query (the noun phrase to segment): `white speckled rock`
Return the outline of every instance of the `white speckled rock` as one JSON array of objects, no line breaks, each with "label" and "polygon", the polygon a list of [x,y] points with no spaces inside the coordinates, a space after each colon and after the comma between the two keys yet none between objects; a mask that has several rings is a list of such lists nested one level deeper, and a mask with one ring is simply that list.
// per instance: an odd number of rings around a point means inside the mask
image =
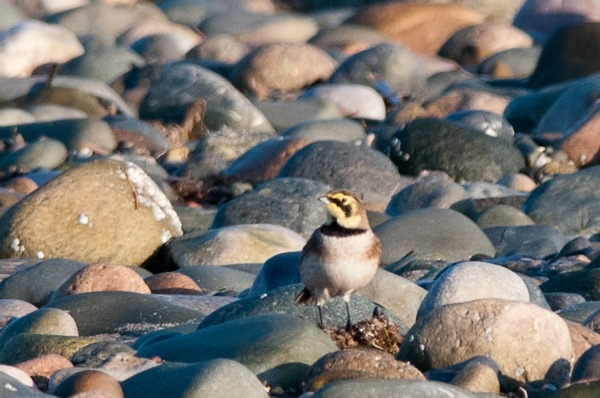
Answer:
[{"label": "white speckled rock", "polygon": [[5,258],[24,257],[51,258],[59,257],[79,260],[90,263],[97,262],[138,265],[148,258],[157,248],[173,237],[182,234],[181,223],[168,199],[146,173],[132,163],[113,160],[102,160],[88,163],[64,173],[33,193],[3,214],[0,229],[0,255]]}]

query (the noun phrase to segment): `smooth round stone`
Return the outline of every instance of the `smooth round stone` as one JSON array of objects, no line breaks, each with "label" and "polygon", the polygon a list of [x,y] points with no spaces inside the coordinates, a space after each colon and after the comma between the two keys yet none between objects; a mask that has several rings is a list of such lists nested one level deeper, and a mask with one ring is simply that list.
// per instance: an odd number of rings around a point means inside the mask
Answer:
[{"label": "smooth round stone", "polygon": [[359,398],[367,396],[374,398],[384,398],[393,396],[434,397],[473,398],[480,397],[483,395],[471,393],[461,388],[449,384],[430,381],[412,380],[389,380],[385,379],[373,380],[367,380],[352,379],[348,380],[343,380],[330,384],[319,390],[311,397],[316,398]]},{"label": "smooth round stone", "polygon": [[[54,14],[45,19],[49,22],[60,25],[65,27],[78,36],[84,36],[89,35],[92,31],[95,35],[113,38],[117,37],[135,25],[145,22],[154,22],[156,23],[166,21],[166,17],[157,7],[152,4],[139,3],[117,7],[112,6],[108,3],[92,3],[63,12]],[[94,21],[94,29],[91,31],[90,21]]]},{"label": "smooth round stone", "polygon": [[488,57],[479,64],[477,72],[484,75],[489,75],[496,78],[528,78],[533,72],[538,62],[541,51],[541,47],[535,47],[525,48],[513,48],[498,52]]},{"label": "smooth round stone", "polygon": [[[221,206],[215,216],[211,228],[219,228],[224,226],[244,224],[271,224],[280,225],[297,232],[307,239],[311,236],[315,229],[325,222],[327,218],[324,207],[318,199],[330,191],[331,187],[321,182],[300,178],[280,178],[263,183],[253,190]],[[264,209],[269,209],[268,213]]]},{"label": "smooth round stone", "polygon": [[51,170],[61,165],[67,160],[68,155],[67,149],[63,143],[57,140],[48,138],[41,138],[28,144],[24,147],[7,155],[0,160],[0,170],[9,171],[15,171],[19,173],[27,173],[39,168]]},{"label": "smooth round stone", "polygon": [[207,38],[201,43],[186,53],[186,59],[193,59],[212,60],[231,64],[235,63],[244,57],[249,51],[249,47],[232,36],[225,34],[219,34]]},{"label": "smooth round stone", "polygon": [[256,13],[232,10],[231,12],[214,14],[204,19],[199,25],[199,29],[208,36],[219,34],[229,34],[248,44],[252,43],[259,44],[279,42],[304,43],[318,31],[318,26],[312,18],[303,15],[280,12],[271,14]]},{"label": "smooth round stone", "polygon": [[0,298],[5,299],[15,299],[22,300],[37,306],[43,305],[50,301],[53,291],[61,285],[80,269],[86,267],[85,263],[75,261],[66,259],[50,259],[13,273],[5,279],[0,282]]},{"label": "smooth round stone", "polygon": [[22,317],[31,313],[37,310],[37,307],[25,301],[17,299],[0,299],[0,316],[5,317]]},{"label": "smooth round stone", "polygon": [[548,303],[550,307],[553,311],[561,311],[571,306],[576,304],[580,304],[585,302],[585,298],[581,295],[576,293],[570,293],[558,292],[554,293],[548,292],[550,293],[544,293],[544,296]]},{"label": "smooth round stone", "polygon": [[557,99],[561,97],[571,85],[566,83],[534,91],[516,97],[509,102],[504,111],[504,116],[516,131],[527,132],[533,132],[542,118],[546,115]]},{"label": "smooth round stone", "polygon": [[250,288],[240,293],[239,298],[255,298],[267,293],[275,289],[288,285],[301,283],[299,268],[301,253],[300,251],[283,253],[274,256],[265,261],[260,268]]},{"label": "smooth round stone", "polygon": [[[37,122],[19,126],[19,134],[22,135],[26,142],[32,142],[44,137],[62,142],[69,151],[77,151],[93,149],[105,151],[109,153],[115,149],[117,144],[114,135],[106,123],[100,120],[87,118],[85,119],[68,119],[45,122]],[[12,127],[0,127],[0,139],[9,139],[13,136]]]},{"label": "smooth round stone", "polygon": [[313,45],[304,43],[275,43],[262,45],[254,49],[234,66],[230,78],[234,85],[243,92],[262,99],[267,99],[273,94],[288,93],[298,91],[319,81],[327,80],[337,65],[335,61],[324,51]]},{"label": "smooth round stone", "polygon": [[[310,38],[309,43],[313,44],[323,49],[328,50],[334,49],[349,55],[358,51],[383,43],[388,42],[388,38],[380,32],[372,28],[352,24],[342,23],[341,25],[337,24],[326,28],[321,28],[317,34]],[[312,14],[317,20],[319,16],[324,14]]]},{"label": "smooth round stone", "polygon": [[239,292],[251,286],[255,278],[253,274],[223,266],[203,265],[193,265],[179,267],[178,271],[190,277],[205,290],[210,291],[232,291]]},{"label": "smooth round stone", "polygon": [[17,108],[4,108],[0,110],[0,126],[10,126],[36,122],[36,118],[30,112]]},{"label": "smooth round stone", "polygon": [[[539,89],[543,87],[583,77],[597,73],[600,69],[600,60],[596,55],[598,48],[598,37],[600,37],[600,22],[581,22],[555,31],[544,45],[536,67],[528,81],[528,86],[533,89]],[[584,58],[584,62],[575,61]]]},{"label": "smooth round stone", "polygon": [[100,367],[108,360],[112,357],[124,354],[134,354],[135,350],[128,345],[120,343],[108,341],[101,341],[87,345],[72,355],[71,360],[74,366],[83,367]]},{"label": "smooth round stone", "polygon": [[179,324],[196,321],[202,318],[202,314],[198,311],[169,303],[160,296],[154,295],[114,291],[116,292],[91,292],[86,294],[76,295],[53,301],[44,308],[56,308],[68,311],[75,320],[81,336],[88,336],[106,333],[125,333],[130,330],[136,333],[147,330],[155,330],[157,326],[168,324]]},{"label": "smooth round stone", "polygon": [[14,397],[49,398],[50,396],[39,391],[37,388],[31,387],[27,384],[25,384],[20,380],[14,377],[3,372],[0,372],[0,393],[6,397]]},{"label": "smooth round stone", "polygon": [[581,294],[586,300],[600,300],[600,269],[596,268],[585,268],[580,270],[557,274],[542,284],[540,287],[544,292],[564,292]]},{"label": "smooth round stone", "polygon": [[28,112],[32,114],[38,122],[46,121],[44,122],[68,119],[83,119],[87,118],[87,114],[84,112],[74,108],[55,104],[34,104],[27,108]]},{"label": "smooth round stone", "polygon": [[560,389],[552,396],[558,398],[583,397],[588,398],[586,397],[592,398],[600,393],[600,381],[596,380],[592,381],[582,381],[570,385]]},{"label": "smooth round stone", "polygon": [[489,136],[504,139],[511,143],[513,142],[514,134],[514,129],[506,119],[501,115],[487,111],[477,110],[463,110],[449,115],[448,114],[447,119],[475,129],[484,133]]},{"label": "smooth round stone", "polygon": [[344,118],[338,106],[332,102],[317,98],[313,99],[293,100],[254,101],[255,106],[262,112],[277,131],[281,131],[305,121],[316,121],[340,118]]},{"label": "smooth round stone", "polygon": [[377,76],[384,81],[400,96],[420,99],[425,97],[427,88],[427,78],[424,66],[419,58],[406,48],[396,44],[384,43],[359,52],[345,59],[331,76],[328,82],[336,84],[359,84],[371,87],[373,83],[368,76]]},{"label": "smooth round stone", "polygon": [[26,20],[19,23],[8,30],[0,37],[0,76],[11,77],[28,77],[37,66],[54,63],[61,64],[84,53],[84,49],[73,32],[61,26],[34,20]]},{"label": "smooth round stone", "polygon": [[0,365],[0,372],[7,376],[9,376],[17,380],[21,383],[29,387],[34,387],[34,383],[30,375],[21,369],[15,366],[4,365]]},{"label": "smooth round stone", "polygon": [[93,48],[88,50],[81,56],[71,60],[62,66],[59,73],[62,75],[92,79],[98,80],[107,84],[111,84],[121,77],[135,68],[140,68],[144,66],[144,58],[129,49],[121,47],[107,47],[105,48]]},{"label": "smooth round stone", "polygon": [[15,320],[11,322],[0,331],[0,351],[6,346],[11,338],[19,334],[37,334],[50,335],[73,336],[79,336],[78,328],[76,323],[72,316],[68,313],[62,310],[53,308],[47,309],[43,308]]},{"label": "smooth round stone", "polygon": [[381,241],[382,245],[382,262],[383,266],[391,264],[412,252],[411,258],[430,259],[444,259],[449,261],[466,260],[476,254],[495,255],[495,248],[483,232],[470,220],[465,216],[453,210],[429,208],[411,211],[390,219],[374,227],[374,231]]},{"label": "smooth round stone", "polygon": [[322,140],[339,141],[351,143],[364,140],[366,137],[365,128],[359,123],[350,119],[341,119],[312,120],[304,121],[294,125],[280,132],[281,136],[293,138],[302,139],[313,141]]},{"label": "smooth round stone", "polygon": [[537,187],[537,183],[530,177],[526,175],[519,173],[513,173],[503,176],[498,182],[498,184],[503,185],[514,191],[518,192],[527,193],[533,191]]},{"label": "smooth round stone", "polygon": [[169,248],[172,259],[178,267],[194,265],[213,265],[217,266],[244,263],[261,263],[276,254],[283,252],[300,250],[304,245],[306,241],[301,235],[285,227],[269,224],[246,224],[223,227],[205,232],[193,232],[171,242]]},{"label": "smooth round stone", "polygon": [[542,184],[530,194],[522,209],[529,216],[538,224],[542,224],[555,226],[565,234],[589,235],[600,232],[600,193],[596,188],[600,180],[600,166],[595,166],[567,175],[559,175]]},{"label": "smooth round stone", "polygon": [[178,40],[180,38],[175,34],[166,32],[164,33],[156,33],[142,37],[134,41],[131,45],[131,49],[141,56],[147,65],[159,65],[178,60],[183,59],[186,53],[190,48],[181,44]]},{"label": "smooth round stone", "polygon": [[312,366],[306,382],[304,392],[319,390],[324,386],[340,380],[348,379],[351,374],[353,379],[395,379],[426,380],[425,376],[417,369],[411,365],[397,360],[389,353],[373,349],[357,348],[333,352],[322,357]]},{"label": "smooth round stone", "polygon": [[487,236],[497,249],[496,257],[515,256],[524,256],[536,258],[542,258],[557,254],[568,241],[567,237],[557,229],[547,225],[525,225],[521,226],[503,226],[487,228],[484,231]]},{"label": "smooth round stone", "polygon": [[447,267],[432,285],[422,302],[417,315],[417,319],[427,316],[437,308],[446,305],[484,299],[497,299],[530,302],[530,297],[527,287],[522,279],[515,273],[501,266],[476,261],[460,263]]},{"label": "smooth round stone", "polygon": [[180,221],[167,198],[144,171],[132,163],[113,160],[101,160],[88,163],[65,172],[34,192],[2,215],[2,227],[0,231],[0,252],[5,257],[31,257],[46,258],[59,257],[77,259],[88,262],[107,262],[138,265],[148,258],[156,249],[171,238],[182,234]]},{"label": "smooth round stone", "polygon": [[227,358],[236,360],[256,374],[260,379],[266,381],[269,385],[287,387],[297,386],[303,380],[312,364],[323,355],[338,349],[331,339],[318,328],[310,323],[295,316],[281,313],[272,313],[238,319],[216,325],[199,328],[196,332],[175,337],[144,346],[138,350],[138,356],[145,357],[158,356],[166,361],[193,363],[219,358]]},{"label": "smooth round stone", "polygon": [[382,97],[379,93],[369,86],[357,84],[330,84],[319,85],[308,89],[301,94],[300,99],[315,98],[320,98],[335,103],[340,109],[345,117],[360,118],[375,120],[384,120],[386,116],[386,109],[384,101]]},{"label": "smooth round stone", "polygon": [[433,171],[421,177],[417,181],[403,189],[393,196],[387,206],[386,210],[386,214],[396,216],[404,213],[410,211],[423,208],[447,208],[452,209],[467,215],[473,214],[475,210],[469,196],[463,187],[450,180],[447,174]]},{"label": "smooth round stone", "polygon": [[84,370],[84,371],[76,373],[62,381],[51,393],[59,397],[69,397],[80,394],[98,394],[101,396],[120,398],[124,397],[121,387],[116,380],[104,372],[97,370]]},{"label": "smooth round stone", "polygon": [[207,208],[198,208],[187,206],[183,206],[175,204],[174,208],[178,215],[182,223],[182,227],[184,234],[194,231],[207,231],[212,223],[213,218],[216,213],[217,209]]},{"label": "smooth round stone", "polygon": [[522,194],[507,187],[499,184],[481,181],[475,181],[468,183],[462,185],[472,199],[501,198],[506,197],[517,197],[525,198]]},{"label": "smooth round stone", "polygon": [[216,398],[228,398],[234,396],[242,396],[250,398],[265,398],[269,396],[259,379],[248,368],[233,360],[227,359],[214,359],[192,364],[182,364],[166,363],[159,367],[144,372],[127,379],[122,385],[125,395],[132,398],[142,397],[157,398],[168,396],[175,396],[186,398],[208,396]]},{"label": "smooth round stone", "polygon": [[461,180],[479,180],[495,182],[504,174],[516,172],[525,167],[525,161],[520,152],[511,144],[504,140],[487,136],[476,130],[448,121],[431,118],[425,118],[412,121],[388,140],[378,144],[379,149],[386,153],[390,153],[391,160],[398,166],[398,170],[403,174],[417,175],[424,170],[443,170],[451,177]]},{"label": "smooth round stone", "polygon": [[73,365],[70,360],[60,355],[54,354],[41,355],[42,356],[21,362],[16,364],[16,368],[20,369],[33,378],[40,379],[49,379],[54,372],[63,369],[72,369]]},{"label": "smooth round stone", "polygon": [[476,217],[476,224],[481,228],[503,227],[504,226],[510,227],[519,226],[532,225],[536,223],[528,216],[515,207],[508,205],[499,204],[488,208]]},{"label": "smooth round stone", "polygon": [[[200,324],[199,328],[207,327],[238,319],[272,313],[283,313],[306,319],[315,325],[319,325],[319,316],[315,305],[295,305],[293,301],[303,287],[299,283],[278,288],[258,297],[239,300],[221,308],[208,315]],[[346,325],[347,319],[346,307],[342,300],[338,297],[326,303],[323,307],[323,319],[326,326],[342,327]],[[351,321],[355,323],[367,319],[371,319],[376,305],[358,295],[353,295],[349,306],[350,308]],[[400,324],[399,327],[406,332],[408,326]]]},{"label": "smooth round stone", "polygon": [[574,365],[571,380],[572,382],[576,382],[584,380],[596,380],[600,378],[600,345],[596,345],[584,352]]},{"label": "smooth round stone", "polygon": [[[482,299],[463,303],[451,304],[436,308],[427,316],[420,318],[406,336],[398,358],[410,362],[422,370],[436,369],[458,363],[477,355],[483,355],[491,358],[498,364],[503,375],[519,381],[544,379],[549,369],[556,361],[569,360],[573,354],[570,333],[564,320],[552,312],[530,303],[497,299]],[[444,325],[444,340],[439,338],[440,325]]]},{"label": "smooth round stone", "polygon": [[554,0],[538,1],[540,0],[528,0],[523,2],[518,12],[515,16],[514,25],[525,31],[533,37],[536,42],[543,42],[547,41],[549,37],[561,27],[578,23],[589,20],[600,20],[600,9],[596,3],[583,0],[573,0],[566,2]]},{"label": "smooth round stone", "polygon": [[167,122],[180,123],[184,118],[188,108],[199,100],[206,101],[205,115],[203,120],[206,127],[212,130],[217,130],[224,126],[235,128],[269,132],[273,129],[263,114],[226,79],[207,69],[200,66],[187,63],[175,63],[166,65],[162,70],[159,78],[152,82],[148,91],[140,105],[140,118],[145,119],[157,119]]},{"label": "smooth round stone", "polygon": [[438,51],[439,56],[450,59],[464,66],[473,66],[478,64],[490,55],[512,48],[524,48],[531,47],[533,43],[531,37],[524,32],[512,26],[501,24],[486,23],[467,26],[456,31],[450,36]]},{"label": "smooth round stone", "polygon": [[80,337],[56,335],[22,333],[14,336],[8,340],[0,352],[0,361],[5,364],[16,364],[45,355],[54,354],[69,358],[76,352],[82,348],[99,340],[88,337]]},{"label": "smooth round stone", "polygon": [[[600,301],[585,301],[585,302],[574,304],[560,311],[558,314],[565,319],[569,321],[576,322],[580,324],[584,323],[588,319],[600,310]],[[548,289],[545,287],[542,288],[545,290],[553,291],[553,289]],[[567,287],[565,290],[572,290]],[[594,300],[594,298],[589,298],[589,300]],[[585,297],[587,295],[583,294],[581,295]]]},{"label": "smooth round stone", "polygon": [[278,177],[293,177],[313,179],[330,185],[334,188],[349,189],[362,196],[365,203],[383,206],[387,204],[393,194],[400,185],[400,177],[393,163],[384,154],[369,148],[359,147],[346,143],[334,141],[317,141],[300,150],[285,164]]},{"label": "smooth round stone", "polygon": [[145,282],[153,294],[199,294],[204,290],[190,277],[180,272],[165,272],[150,276],[144,279]]},{"label": "smooth round stone", "polygon": [[311,142],[305,139],[274,137],[258,144],[233,161],[229,167],[222,173],[227,181],[240,181],[254,183],[262,182],[274,179],[280,171],[283,165],[299,150]]},{"label": "smooth round stone", "polygon": [[98,264],[92,264],[78,271],[73,275],[54,292],[52,296],[51,301],[72,295],[96,291],[120,291],[133,292],[143,294],[151,294],[150,290],[142,277],[129,267],[120,265]]}]

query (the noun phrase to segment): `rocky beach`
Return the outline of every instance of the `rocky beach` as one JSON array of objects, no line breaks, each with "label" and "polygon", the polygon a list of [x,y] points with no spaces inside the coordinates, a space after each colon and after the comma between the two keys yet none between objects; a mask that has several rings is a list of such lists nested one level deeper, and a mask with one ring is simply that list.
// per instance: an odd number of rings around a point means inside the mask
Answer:
[{"label": "rocky beach", "polygon": [[[600,396],[600,17],[600,2],[577,0],[219,0],[0,0],[0,397],[154,398],[435,397],[583,398]],[[303,287],[299,269],[302,248],[328,217],[320,197],[337,188],[353,191],[364,201],[370,226],[382,245],[381,264],[371,284],[353,295],[349,305],[352,328],[346,328],[346,308],[340,296],[323,305],[324,329],[320,328],[317,307],[293,302]]]}]

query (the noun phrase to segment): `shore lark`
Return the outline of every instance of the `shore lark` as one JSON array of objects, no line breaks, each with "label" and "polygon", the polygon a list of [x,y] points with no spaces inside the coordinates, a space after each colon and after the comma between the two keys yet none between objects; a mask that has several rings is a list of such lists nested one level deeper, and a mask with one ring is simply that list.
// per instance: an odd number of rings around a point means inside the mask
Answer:
[{"label": "shore lark", "polygon": [[350,318],[349,303],[352,293],[363,288],[368,285],[376,274],[380,262],[381,252],[380,241],[370,228],[364,204],[353,192],[346,190],[332,190],[319,200],[326,203],[327,221],[313,233],[303,249],[299,266],[301,279],[305,287],[295,299],[295,304],[311,304],[316,302],[320,319],[320,327],[324,328],[322,312],[322,307],[325,302],[334,297],[341,296],[345,302],[348,318],[346,329],[350,331],[352,324]]}]

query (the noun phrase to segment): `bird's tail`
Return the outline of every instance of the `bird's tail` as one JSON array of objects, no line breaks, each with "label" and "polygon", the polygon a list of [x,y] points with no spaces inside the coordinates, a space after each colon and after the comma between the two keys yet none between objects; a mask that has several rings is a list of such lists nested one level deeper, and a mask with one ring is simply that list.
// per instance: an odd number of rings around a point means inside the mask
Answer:
[{"label": "bird's tail", "polygon": [[313,303],[314,301],[314,294],[311,292],[305,287],[296,297],[294,303],[297,305],[302,303],[305,304],[309,305]]}]

